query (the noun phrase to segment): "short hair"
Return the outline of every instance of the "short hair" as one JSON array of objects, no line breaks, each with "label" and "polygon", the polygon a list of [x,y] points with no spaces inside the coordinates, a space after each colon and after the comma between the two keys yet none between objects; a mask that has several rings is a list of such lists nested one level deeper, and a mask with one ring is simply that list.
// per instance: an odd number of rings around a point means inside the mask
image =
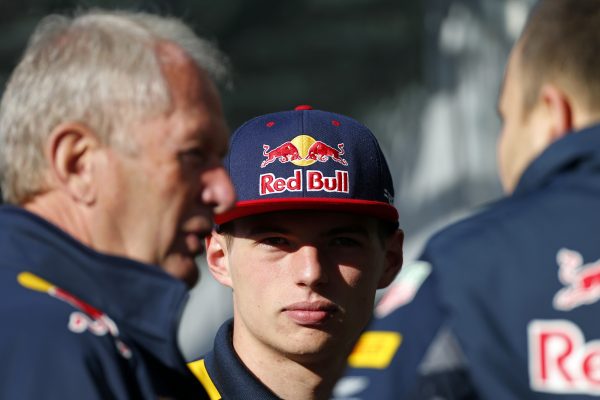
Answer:
[{"label": "short hair", "polygon": [[66,122],[79,122],[94,130],[103,143],[123,149],[135,150],[136,143],[124,133],[125,124],[152,114],[167,111],[171,104],[169,89],[163,76],[155,50],[156,42],[167,41],[179,46],[216,84],[228,78],[228,64],[226,59],[212,43],[196,36],[192,29],[176,18],[137,12],[93,9],[76,13],[72,16],[52,15],[45,17],[39,24],[32,35],[23,56],[9,80],[0,105],[0,184],[5,202],[22,204],[44,190],[46,185],[44,175],[46,164],[43,149],[48,136],[57,125]]},{"label": "short hair", "polygon": [[535,105],[542,83],[549,80],[558,80],[573,88],[582,105],[590,112],[600,112],[600,73],[597,68],[600,63],[600,0],[541,0],[533,7],[520,39],[521,44],[520,65],[524,75],[524,102],[526,111],[530,111]]}]

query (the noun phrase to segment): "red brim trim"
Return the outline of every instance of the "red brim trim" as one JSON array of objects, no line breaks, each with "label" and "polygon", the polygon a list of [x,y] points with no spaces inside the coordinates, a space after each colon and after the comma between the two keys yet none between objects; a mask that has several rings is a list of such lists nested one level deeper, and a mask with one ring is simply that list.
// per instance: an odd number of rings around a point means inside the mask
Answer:
[{"label": "red brim trim", "polygon": [[399,216],[398,211],[392,205],[382,202],[361,200],[345,199],[323,198],[281,198],[269,200],[259,200],[241,201],[237,202],[234,208],[222,214],[215,215],[215,222],[220,225],[230,221],[248,216],[272,212],[294,210],[318,210],[344,212],[367,215],[384,220],[394,222],[398,222]]}]

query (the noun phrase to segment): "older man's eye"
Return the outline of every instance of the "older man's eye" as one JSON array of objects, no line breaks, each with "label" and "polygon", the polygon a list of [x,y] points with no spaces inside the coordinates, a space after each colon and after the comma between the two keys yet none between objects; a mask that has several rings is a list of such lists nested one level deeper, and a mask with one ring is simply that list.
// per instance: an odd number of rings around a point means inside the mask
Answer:
[{"label": "older man's eye", "polygon": [[206,156],[205,152],[201,149],[197,148],[193,148],[179,153],[179,161],[186,163],[192,163],[198,165],[204,164],[206,161]]}]

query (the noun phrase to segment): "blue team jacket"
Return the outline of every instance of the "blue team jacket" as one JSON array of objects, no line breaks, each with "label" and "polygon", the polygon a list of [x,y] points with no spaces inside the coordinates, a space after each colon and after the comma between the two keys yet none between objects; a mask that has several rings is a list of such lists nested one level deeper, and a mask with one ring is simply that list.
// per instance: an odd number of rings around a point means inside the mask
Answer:
[{"label": "blue team jacket", "polygon": [[50,223],[18,207],[0,206],[0,399],[116,399],[205,398],[206,394],[187,368],[176,344],[176,332],[180,311],[187,297],[187,291],[184,284],[168,276],[157,267],[98,253],[83,245]]},{"label": "blue team jacket", "polygon": [[[389,315],[374,319],[367,334],[376,334],[354,350],[346,376],[336,387],[337,398],[372,399],[533,399],[582,399],[600,393],[600,126],[595,126],[568,135],[550,146],[526,169],[513,195],[492,204],[473,216],[449,227],[432,237],[416,265],[417,278],[402,283],[412,300],[392,289],[384,299],[382,312]],[[387,334],[397,334],[397,346],[391,346]],[[412,265],[406,270],[410,277]]]},{"label": "blue team jacket", "polygon": [[233,325],[233,320],[229,319],[219,328],[214,343],[213,351],[208,353],[205,357],[189,363],[189,367],[203,385],[212,400],[275,400],[280,399],[246,368],[235,352],[232,339]]}]

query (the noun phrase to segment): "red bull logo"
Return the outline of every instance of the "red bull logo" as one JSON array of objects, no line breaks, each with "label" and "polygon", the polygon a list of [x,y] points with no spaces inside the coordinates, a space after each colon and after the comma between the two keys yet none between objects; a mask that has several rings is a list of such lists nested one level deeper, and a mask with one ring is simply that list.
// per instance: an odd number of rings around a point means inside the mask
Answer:
[{"label": "red bull logo", "polygon": [[580,328],[575,324],[567,320],[533,320],[528,325],[529,361],[529,368],[530,386],[534,391],[550,393],[600,395],[600,341],[594,340],[587,342]]},{"label": "red bull logo", "polygon": [[346,160],[341,157],[344,153],[344,143],[337,144],[338,148],[337,150],[334,148],[321,141],[315,141],[310,147],[307,154],[306,159],[309,160],[314,160],[320,162],[326,162],[330,159],[342,165],[347,166],[348,164]]},{"label": "red bull logo", "polygon": [[282,163],[285,163],[293,161],[302,159],[299,154],[298,148],[290,141],[289,141],[282,144],[273,150],[269,151],[270,145],[263,145],[263,154],[266,158],[261,164],[261,168],[263,168],[277,160]]},{"label": "red bull logo", "polygon": [[303,178],[302,170],[296,169],[291,177],[284,178],[278,177],[271,173],[263,174],[260,175],[260,188],[259,192],[261,196],[278,193],[289,192],[301,192],[306,188],[307,191],[320,191],[344,193],[349,193],[349,176],[347,171],[336,170],[334,176],[328,177],[318,170],[307,170]]},{"label": "red bull logo", "polygon": [[114,321],[103,312],[90,305],[66,291],[29,272],[22,272],[17,277],[18,282],[24,287],[33,290],[46,293],[52,297],[67,303],[82,311],[75,311],[70,314],[68,325],[68,329],[72,332],[80,334],[86,331],[88,331],[97,336],[104,336],[108,334],[113,337],[117,349],[124,358],[129,359],[132,357],[132,353],[128,346],[120,339],[118,328]]},{"label": "red bull logo", "polygon": [[281,193],[285,191],[295,192],[304,190],[303,189],[302,170],[296,169],[292,177],[285,178],[275,177],[275,175],[271,173],[260,175],[260,195],[263,195],[277,193]]},{"label": "red bull logo", "polygon": [[557,262],[559,266],[558,276],[560,281],[566,286],[555,295],[553,301],[553,305],[555,309],[563,311],[569,311],[579,306],[594,303],[600,300],[600,260],[593,263],[584,264],[583,259],[580,253],[563,248],[557,254]]},{"label": "red bull logo", "polygon": [[344,154],[344,143],[337,144],[337,148],[331,146],[308,135],[299,135],[291,140],[286,142],[271,150],[269,145],[263,144],[263,155],[265,158],[261,164],[261,168],[265,168],[268,165],[276,161],[283,163],[290,162],[299,166],[308,166],[316,162],[327,162],[331,160],[342,165],[347,166],[347,161],[342,157]]},{"label": "red bull logo", "polygon": [[[347,167],[348,163],[343,157],[344,153],[344,143],[338,143],[337,149],[307,135],[299,135],[271,150],[267,144],[263,145],[263,155],[266,159],[261,162],[261,169],[276,161],[283,163],[290,163],[304,167],[309,166],[317,162],[326,162],[331,160]],[[271,173],[260,174],[259,191],[261,196],[286,192],[319,191],[345,193],[349,193],[349,176],[348,171],[336,170],[334,176],[325,176],[320,170],[308,170],[296,169],[291,177],[278,177]]]}]

